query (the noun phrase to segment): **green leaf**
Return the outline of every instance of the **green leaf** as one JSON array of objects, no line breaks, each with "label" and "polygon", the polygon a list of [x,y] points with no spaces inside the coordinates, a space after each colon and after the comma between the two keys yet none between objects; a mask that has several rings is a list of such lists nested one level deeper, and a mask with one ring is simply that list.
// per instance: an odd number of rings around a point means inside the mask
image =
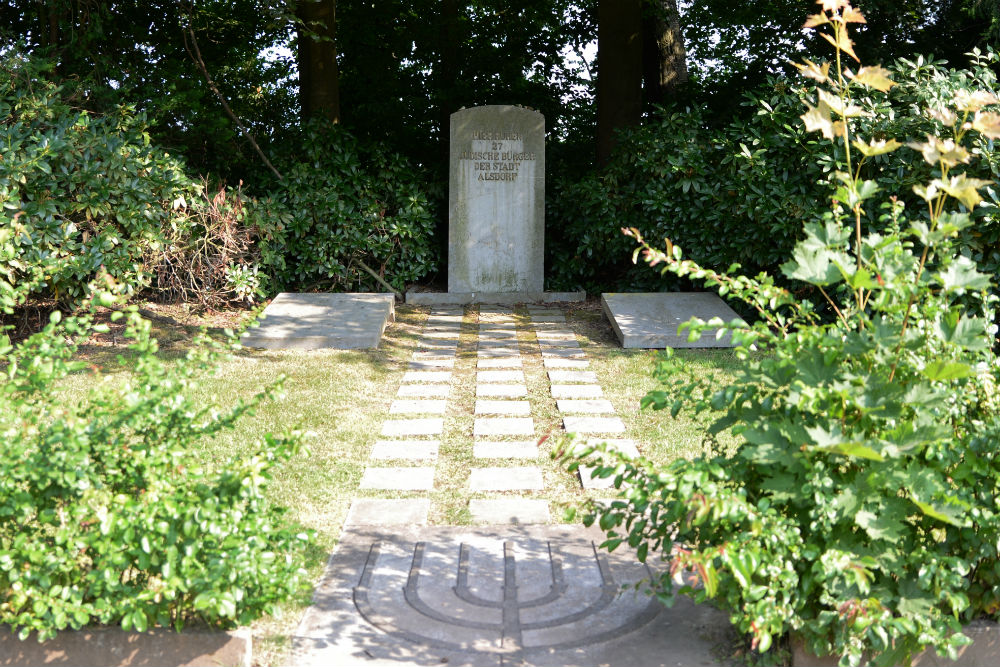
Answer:
[{"label": "green leaf", "polygon": [[890,512],[882,511],[876,514],[867,510],[860,510],[855,516],[855,523],[864,530],[873,540],[885,540],[894,541],[902,538],[906,534],[900,517],[892,516]]},{"label": "green leaf", "polygon": [[990,285],[990,276],[979,271],[975,262],[965,256],[959,255],[944,270],[937,273],[937,277],[945,290],[981,290],[988,289]]},{"label": "green leaf", "polygon": [[956,379],[972,376],[976,373],[973,368],[967,364],[959,362],[937,361],[933,361],[923,369],[922,374],[930,380],[937,381]]}]

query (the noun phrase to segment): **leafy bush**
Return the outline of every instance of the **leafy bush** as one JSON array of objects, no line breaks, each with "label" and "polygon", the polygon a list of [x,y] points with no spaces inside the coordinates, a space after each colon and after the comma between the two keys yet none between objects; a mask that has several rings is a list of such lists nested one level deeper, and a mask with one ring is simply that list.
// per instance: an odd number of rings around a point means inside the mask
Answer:
[{"label": "leafy bush", "polygon": [[[607,531],[606,548],[631,544],[642,561],[658,551],[672,569],[654,583],[658,597],[669,603],[678,593],[718,603],[761,652],[790,631],[798,633],[815,654],[839,654],[842,663],[907,664],[914,652],[928,645],[953,658],[968,638],[961,634],[961,622],[1000,611],[1000,577],[996,566],[1000,544],[1000,414],[997,396],[1000,362],[993,352],[991,280],[961,250],[960,234],[972,230],[986,183],[962,171],[974,156],[965,146],[1000,136],[1000,112],[985,110],[999,102],[991,91],[970,90],[923,109],[948,136],[920,134],[907,144],[929,166],[928,180],[914,188],[923,205],[912,210],[878,182],[862,175],[883,156],[904,148],[895,138],[857,132],[878,123],[855,99],[894,86],[882,67],[840,68],[852,53],[847,26],[863,19],[845,0],[836,0],[808,20],[807,26],[830,26],[838,55],[836,67],[806,63],[800,70],[821,85],[806,103],[805,128],[819,132],[838,149],[831,211],[809,223],[782,268],[785,278],[811,286],[817,303],[778,286],[766,273],[753,278],[713,271],[685,258],[669,241],[665,252],[640,244],[648,262],[675,276],[701,281],[752,306],[760,317],[752,327],[730,322],[737,353],[746,362],[742,372],[729,386],[713,386],[668,357],[656,369],[664,388],[645,397],[642,404],[656,409],[718,411],[708,436],[729,430],[740,440],[737,448],[662,467],[605,453],[593,460],[591,448],[566,449],[571,468],[586,460],[624,492],[607,508],[592,504],[585,519]],[[832,321],[818,318],[819,304],[835,313]],[[693,336],[704,330],[705,323],[693,324]]]},{"label": "leafy bush", "polygon": [[[831,177],[844,157],[842,148],[831,153],[801,126],[797,117],[809,91],[776,77],[742,101],[748,115],[723,127],[708,126],[703,109],[666,110],[647,126],[626,133],[607,167],[577,182],[555,181],[547,212],[550,279],[559,288],[583,287],[593,292],[611,289],[661,289],[672,287],[616,260],[630,250],[629,241],[618,232],[623,226],[643,229],[648,238],[671,238],[697,262],[713,266],[727,266],[738,261],[750,275],[765,270],[774,273],[800,238],[803,222],[820,217],[837,185]],[[867,90],[854,100],[870,117],[858,118],[859,129],[870,137],[921,136],[943,130],[941,122],[923,112],[968,90],[996,91],[996,78],[991,68],[999,60],[993,51],[974,54],[969,70],[948,69],[943,63],[920,59],[898,62],[891,70],[897,85],[889,91]],[[986,191],[990,205],[976,209],[977,226],[962,232],[963,251],[977,260],[985,272],[1000,270],[1000,218],[996,191]],[[914,165],[910,155],[890,154],[874,157],[867,165],[870,178],[914,208],[921,204],[910,187],[929,178],[931,166]],[[982,179],[1000,176],[1000,162],[989,138],[976,136],[970,148],[982,159],[969,167],[969,174]],[[880,229],[881,222],[872,220],[873,228]]]},{"label": "leafy bush", "polygon": [[[205,469],[198,444],[227,428],[278,389],[272,386],[248,402],[225,411],[190,398],[190,390],[221,353],[220,345],[202,337],[185,359],[167,366],[158,357],[148,324],[131,309],[125,317],[136,357],[134,372],[124,380],[96,377],[88,401],[68,406],[59,398],[58,380],[83,369],[84,364],[72,361],[76,341],[107,326],[94,324],[92,313],[62,319],[56,311],[48,327],[14,347],[0,339],[0,564],[0,622],[19,630],[22,638],[37,630],[40,641],[65,628],[118,623],[125,630],[200,622],[214,626],[247,623],[306,586],[299,554],[313,537],[286,527],[281,510],[268,505],[264,494],[274,466],[300,450],[298,435],[264,436],[252,455],[231,462],[222,470]],[[103,293],[99,301],[111,306],[112,295]],[[11,292],[0,283],[0,296]]]},{"label": "leafy bush", "polygon": [[378,146],[363,146],[341,127],[317,122],[306,127],[300,143],[301,153],[292,157],[289,165],[281,165],[284,187],[258,203],[259,216],[266,222],[261,243],[262,261],[280,288],[382,289],[372,273],[398,289],[436,269],[437,259],[432,240],[435,217],[423,186],[423,175],[400,156]]},{"label": "leafy bush", "polygon": [[3,272],[11,282],[20,282],[34,271],[39,278],[33,290],[68,302],[84,297],[86,286],[102,267],[129,290],[139,289],[149,280],[143,265],[146,253],[161,242],[163,230],[178,222],[172,211],[183,206],[196,187],[183,173],[181,162],[149,143],[141,118],[125,108],[110,116],[96,117],[75,109],[64,97],[64,90],[45,78],[52,64],[23,57],[13,50],[0,59],[0,209],[4,228],[10,229],[3,240]]}]

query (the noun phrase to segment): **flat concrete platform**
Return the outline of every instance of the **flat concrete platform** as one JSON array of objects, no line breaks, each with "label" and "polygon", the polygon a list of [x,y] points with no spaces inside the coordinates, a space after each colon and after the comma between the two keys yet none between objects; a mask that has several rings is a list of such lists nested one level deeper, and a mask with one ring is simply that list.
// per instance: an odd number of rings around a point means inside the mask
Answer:
[{"label": "flat concrete platform", "polygon": [[664,666],[718,664],[711,655],[730,641],[732,632],[724,613],[682,599],[671,609],[632,587],[652,573],[622,549],[610,554],[596,549],[604,534],[584,527],[534,525],[493,527],[347,526],[315,592],[314,599],[293,636],[287,664],[297,666],[395,665],[499,666],[503,665],[596,667],[606,665]]},{"label": "flat concrete platform", "polygon": [[407,304],[424,305],[457,305],[482,304],[512,305],[526,303],[583,302],[586,298],[586,292],[506,292],[502,293],[470,292],[417,292],[411,291],[406,293],[405,300]]},{"label": "flat concrete platform", "polygon": [[731,334],[727,331],[720,339],[716,338],[716,330],[705,330],[697,341],[689,341],[687,330],[678,335],[678,327],[695,317],[707,321],[717,317],[727,324],[734,320],[743,321],[720,297],[713,293],[604,293],[601,297],[602,307],[623,348],[717,348],[732,347]]},{"label": "flat concrete platform", "polygon": [[394,295],[390,293],[281,293],[265,308],[257,326],[248,330],[240,340],[244,347],[272,349],[366,349],[377,348],[387,323],[394,319]]}]

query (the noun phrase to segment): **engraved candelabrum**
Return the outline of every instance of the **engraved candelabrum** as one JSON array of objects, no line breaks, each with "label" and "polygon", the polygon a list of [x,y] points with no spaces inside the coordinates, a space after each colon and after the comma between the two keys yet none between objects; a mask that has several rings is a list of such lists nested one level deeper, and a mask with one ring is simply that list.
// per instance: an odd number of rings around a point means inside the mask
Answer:
[{"label": "engraved candelabrum", "polygon": [[[353,589],[355,606],[367,621],[387,634],[430,647],[461,652],[471,651],[505,655],[504,664],[516,663],[522,658],[533,653],[573,649],[618,638],[643,626],[657,614],[661,607],[654,598],[644,605],[631,605],[626,613],[609,610],[622,593],[622,586],[616,582],[606,556],[590,545],[594,560],[589,564],[599,572],[599,585],[590,584],[586,595],[575,595],[579,605],[574,609],[565,597],[571,587],[587,585],[565,579],[561,560],[554,553],[550,543],[547,548],[551,579],[546,592],[524,600],[519,596],[518,571],[513,542],[503,542],[503,573],[500,595],[491,600],[476,593],[470,585],[470,547],[464,543],[460,545],[455,572],[455,584],[450,589],[455,605],[437,598],[432,606],[422,596],[421,576],[424,569],[426,542],[417,542],[414,546],[406,583],[402,590],[406,614],[412,619],[407,628],[396,620],[392,609],[376,609],[370,595],[374,572],[382,547],[379,542],[372,545],[359,584]],[[473,645],[456,639],[461,634],[456,632],[444,639],[414,627],[413,612],[421,619],[482,634],[495,635],[497,640]],[[525,644],[524,635],[532,632],[571,628],[576,629],[568,633],[549,633],[560,638],[546,641],[544,632],[533,634],[542,641]],[[521,618],[524,611],[551,605],[556,613],[526,621]],[[467,610],[465,614],[447,613],[445,609],[461,607]],[[482,620],[483,616],[496,618],[499,609],[499,620]],[[652,576],[647,567],[644,575]]]}]

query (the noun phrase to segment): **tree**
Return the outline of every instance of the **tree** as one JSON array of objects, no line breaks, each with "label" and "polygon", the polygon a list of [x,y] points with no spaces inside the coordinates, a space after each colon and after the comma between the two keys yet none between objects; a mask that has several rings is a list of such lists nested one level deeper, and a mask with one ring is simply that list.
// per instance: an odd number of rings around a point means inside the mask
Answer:
[{"label": "tree", "polygon": [[602,164],[607,161],[615,145],[615,132],[621,128],[638,125],[641,119],[642,103],[642,21],[641,0],[599,0],[598,7],[597,145],[597,162]]},{"label": "tree", "polygon": [[334,123],[340,123],[339,75],[337,61],[336,30],[336,0],[300,0],[296,6],[296,17],[300,23],[297,32],[297,58],[299,81],[300,114],[303,122],[313,117],[323,117]]},{"label": "tree", "polygon": [[676,0],[659,0],[644,7],[642,26],[643,56],[643,83],[646,105],[658,105],[669,101],[677,92],[678,88],[688,81],[687,58]]}]

